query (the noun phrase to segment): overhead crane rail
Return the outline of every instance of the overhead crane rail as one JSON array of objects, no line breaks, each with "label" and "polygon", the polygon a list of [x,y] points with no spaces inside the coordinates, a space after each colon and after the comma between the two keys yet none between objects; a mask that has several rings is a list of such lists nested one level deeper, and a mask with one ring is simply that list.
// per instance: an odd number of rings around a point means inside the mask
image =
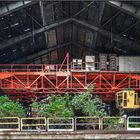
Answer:
[{"label": "overhead crane rail", "polygon": [[31,101],[32,98],[36,97],[41,98],[45,98],[49,93],[53,94],[74,93],[78,93],[85,92],[90,86],[91,84],[94,87],[92,91],[93,94],[99,94],[104,101],[110,102],[114,100],[115,98],[115,93],[119,91],[121,91],[125,89],[132,89],[136,91],[140,91],[140,73],[136,72],[129,73],[125,72],[111,71],[87,71],[84,69],[74,69],[70,63],[69,62],[69,54],[67,53],[65,58],[62,64],[42,64],[37,65],[29,64],[0,64],[0,89],[1,89],[12,99],[18,99],[23,102],[27,102]]}]

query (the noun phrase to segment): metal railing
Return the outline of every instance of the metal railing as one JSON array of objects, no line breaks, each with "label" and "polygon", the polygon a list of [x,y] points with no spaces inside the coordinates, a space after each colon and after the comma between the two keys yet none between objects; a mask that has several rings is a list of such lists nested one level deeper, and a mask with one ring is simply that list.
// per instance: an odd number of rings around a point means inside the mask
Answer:
[{"label": "metal railing", "polygon": [[46,131],[46,118],[44,117],[39,117],[35,118],[21,118],[21,131]]},{"label": "metal railing", "polygon": [[[89,62],[88,65],[89,63],[89,67],[86,62],[82,62],[81,65],[74,65],[72,61],[70,64],[62,64],[64,65],[60,64],[0,64],[0,72],[42,72],[47,73],[52,72],[65,71],[69,70],[70,71],[98,71],[102,70],[100,68],[99,62],[95,62],[93,63],[92,61],[92,65],[91,67]],[[108,70],[106,71],[110,71],[112,70]],[[113,71],[117,71],[119,70],[115,70]]]},{"label": "metal railing", "polygon": [[101,120],[101,129],[104,130],[125,130],[126,128],[126,124],[125,126],[126,123],[124,118],[122,117],[113,117],[107,116],[109,117],[103,117]]},{"label": "metal railing", "polygon": [[67,66],[71,67],[69,66],[71,65],[62,64],[64,65],[58,64],[0,64],[0,72],[42,72],[47,73],[52,72],[67,71]]},{"label": "metal railing", "polygon": [[129,116],[127,119],[127,130],[133,130],[131,131],[136,130],[140,130],[140,116]]},{"label": "metal railing", "polygon": [[48,118],[47,121],[47,131],[74,131],[74,118]]},{"label": "metal railing", "polygon": [[92,117],[76,117],[75,120],[75,130],[100,130],[100,126],[101,126],[100,122],[100,118],[98,117],[90,116]]},{"label": "metal railing", "polygon": [[126,119],[122,117],[104,117],[102,118],[94,116],[89,116],[91,117],[84,117],[66,118],[59,118],[61,117],[55,118],[47,118],[43,117],[29,118],[8,117],[0,117],[0,131],[50,131],[76,131],[93,130],[91,131],[97,130],[101,131],[102,130],[135,130],[140,131],[140,116],[130,116]]},{"label": "metal railing", "polygon": [[20,119],[17,117],[0,117],[0,131],[20,131]]}]

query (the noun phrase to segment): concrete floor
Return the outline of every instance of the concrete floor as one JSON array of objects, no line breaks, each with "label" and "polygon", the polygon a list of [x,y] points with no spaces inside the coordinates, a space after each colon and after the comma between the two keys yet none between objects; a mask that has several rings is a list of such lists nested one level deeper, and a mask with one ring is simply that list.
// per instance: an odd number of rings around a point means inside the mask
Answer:
[{"label": "concrete floor", "polygon": [[140,132],[136,131],[135,132],[121,131],[102,131],[98,132],[94,131],[80,131],[78,132],[0,132],[0,139],[140,139]]}]

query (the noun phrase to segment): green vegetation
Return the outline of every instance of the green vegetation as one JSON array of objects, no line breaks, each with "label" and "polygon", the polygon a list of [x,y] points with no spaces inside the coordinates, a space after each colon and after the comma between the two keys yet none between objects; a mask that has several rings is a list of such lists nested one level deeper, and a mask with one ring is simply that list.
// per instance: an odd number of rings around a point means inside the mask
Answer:
[{"label": "green vegetation", "polygon": [[[80,112],[81,115],[86,116],[104,116],[107,114],[105,110],[101,99],[98,97],[91,94],[90,94],[93,89],[93,87],[90,87],[87,91],[87,92],[79,94],[73,95],[67,94],[61,95],[55,96],[57,95],[49,95],[44,102],[40,102],[36,100],[38,99],[33,100],[32,104],[31,104],[33,113],[37,116],[52,117],[54,118],[59,117],[70,117],[77,116],[76,112]],[[12,117],[16,116],[21,117],[25,117],[26,115],[25,110],[19,102],[20,101],[14,101],[10,100],[7,96],[1,96],[0,99],[0,117]]]},{"label": "green vegetation", "polygon": [[[60,117],[64,117],[83,116],[97,116],[102,117],[107,115],[107,112],[106,112],[104,103],[102,101],[99,96],[93,96],[95,95],[91,94],[91,90],[93,90],[93,87],[91,87],[84,93],[82,93],[73,95],[69,94],[59,95],[49,95],[43,102],[37,101],[37,99],[33,101],[31,105],[33,109],[34,110],[32,110],[35,115],[35,116],[54,117],[52,118]],[[7,96],[1,96],[0,99],[0,117],[5,117],[9,116],[12,117],[16,116],[21,117],[25,117],[26,115],[25,110],[19,102],[20,101],[14,101],[10,100]],[[76,112],[80,112],[79,114]]]},{"label": "green vegetation", "polygon": [[109,129],[113,129],[115,126],[115,125],[119,124],[119,121],[121,120],[113,118],[109,118],[108,123],[108,127]]},{"label": "green vegetation", "polygon": [[37,109],[36,112],[37,110],[37,115],[39,116],[52,117],[56,118],[54,117],[72,117],[73,115],[73,111],[72,109],[70,96],[67,94],[66,94],[63,96],[49,95],[47,98],[46,102],[42,103],[36,102],[36,101],[32,103],[32,107]]},{"label": "green vegetation", "polygon": [[107,115],[106,110],[105,112],[104,106],[101,99],[97,96],[92,96],[94,95],[90,94],[91,90],[93,90],[94,89],[90,87],[87,91],[87,92],[75,95],[74,98],[72,95],[68,94],[62,95],[64,96],[49,95],[44,103],[36,102],[35,100],[32,104],[32,107],[36,109],[36,113],[38,116],[53,117],[71,117],[75,115],[78,115],[74,112],[80,111],[78,112],[82,112],[83,115],[88,116],[102,116],[100,117]]},{"label": "green vegetation", "polygon": [[108,114],[106,112],[104,106],[101,99],[97,96],[93,97],[93,95],[88,92],[86,92],[75,96],[72,101],[72,104],[74,108],[76,111],[80,111],[86,116],[98,116],[102,117]]},{"label": "green vegetation", "polygon": [[105,110],[105,107],[102,101],[99,97],[100,96],[95,96],[92,94],[90,93],[92,92],[94,87],[92,86],[94,85],[90,85],[86,92],[84,93],[79,94],[75,96],[72,100],[72,105],[74,109],[74,110],[79,111],[83,113],[83,115],[88,116],[97,116],[102,117],[108,114],[107,113]]},{"label": "green vegetation", "polygon": [[18,101],[14,101],[10,100],[7,96],[1,96],[0,99],[0,117],[25,117],[25,110],[22,106]]}]

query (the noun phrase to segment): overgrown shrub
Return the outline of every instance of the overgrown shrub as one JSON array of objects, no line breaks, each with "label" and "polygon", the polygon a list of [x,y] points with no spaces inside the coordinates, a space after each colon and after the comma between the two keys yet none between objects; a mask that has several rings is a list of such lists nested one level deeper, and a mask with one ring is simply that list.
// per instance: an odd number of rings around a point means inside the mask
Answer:
[{"label": "overgrown shrub", "polygon": [[69,94],[64,94],[63,96],[59,95],[60,96],[53,95],[49,95],[45,101],[46,102],[40,103],[42,102],[36,102],[36,101],[32,103],[32,107],[36,109],[37,113],[35,113],[39,116],[51,117],[71,117],[78,114],[74,114],[74,109],[76,112],[78,111],[82,113],[83,115],[88,116],[103,116],[107,115],[106,110],[105,112],[105,107],[102,101],[98,96],[92,96],[94,95],[90,94],[92,89],[94,88],[89,88],[87,91],[87,92],[75,95],[76,96],[73,96]]},{"label": "overgrown shrub", "polygon": [[0,117],[25,117],[26,115],[25,110],[21,104],[20,105],[19,101],[14,101],[10,100],[7,96],[1,96],[0,99]]},{"label": "overgrown shrub", "polygon": [[66,94],[63,96],[50,95],[46,98],[48,99],[43,103],[35,102],[32,103],[32,107],[37,109],[38,110],[37,112],[38,116],[42,116],[54,118],[57,117],[72,117],[73,115],[73,111],[72,109],[70,96],[67,94]]},{"label": "overgrown shrub", "polygon": [[107,115],[107,112],[105,111],[105,107],[101,99],[97,96],[93,97],[93,95],[88,92],[86,92],[75,96],[72,101],[72,105],[75,110],[78,111],[80,110],[85,116],[99,116],[101,117]]}]

